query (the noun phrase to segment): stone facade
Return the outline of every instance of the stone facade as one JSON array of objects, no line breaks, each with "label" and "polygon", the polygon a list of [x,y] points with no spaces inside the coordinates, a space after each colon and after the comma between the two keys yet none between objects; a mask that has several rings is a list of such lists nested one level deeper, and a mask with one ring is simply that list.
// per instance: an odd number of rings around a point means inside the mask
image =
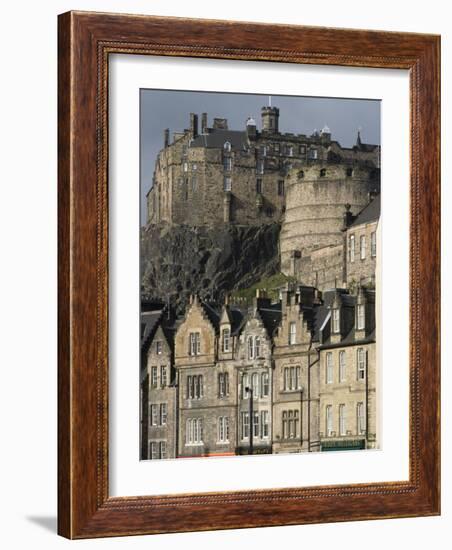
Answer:
[{"label": "stone facade", "polygon": [[144,341],[143,352],[144,369],[142,369],[141,386],[142,408],[141,450],[141,458],[148,459],[176,458],[176,428],[177,424],[176,391],[172,345],[169,336],[165,332],[162,320],[163,311],[144,312],[145,324],[155,323],[150,334],[146,334]]},{"label": "stone facade", "polygon": [[[170,143],[169,129],[164,131],[164,146],[156,160],[152,186],[147,196],[148,224],[162,223],[196,225],[227,223],[251,225],[282,221],[287,206],[291,209],[286,228],[287,240],[281,241],[284,245],[284,255],[300,245],[291,230],[292,217],[297,214],[293,209],[300,205],[298,188],[290,192],[290,198],[285,196],[301,172],[305,171],[305,181],[314,200],[323,196],[331,183],[323,218],[331,217],[328,211],[349,201],[357,212],[364,206],[368,190],[379,177],[379,146],[362,143],[359,135],[355,146],[351,148],[341,147],[337,141],[332,140],[330,130],[326,128],[311,135],[279,133],[279,109],[275,107],[262,107],[261,130],[257,130],[256,122],[250,117],[242,130],[230,130],[226,119],[215,118],[212,127],[207,127],[207,114],[203,114],[200,132],[198,126],[198,115],[190,114],[190,127],[182,132],[175,133]],[[311,211],[312,201],[306,204],[306,210]],[[313,182],[318,182],[318,194]]]},{"label": "stone facade", "polygon": [[[376,361],[374,292],[364,291],[361,287],[357,296],[352,298],[347,295],[336,294],[328,307],[330,312],[320,333],[319,358],[320,370],[320,426],[319,430],[321,450],[332,450],[374,448],[377,444],[376,417]],[[338,320],[336,330],[334,326],[333,311],[337,311]]]},{"label": "stone facade", "polygon": [[[146,442],[168,441],[165,455],[161,456],[150,447],[147,452],[142,452],[142,458],[189,457],[268,453],[294,453],[336,449],[373,448],[377,445],[376,421],[375,292],[360,287],[354,295],[343,289],[322,293],[312,287],[297,285],[281,289],[280,300],[272,303],[268,298],[257,296],[250,307],[245,308],[224,303],[221,307],[203,302],[194,295],[183,319],[173,321],[174,332],[173,350],[165,344],[163,328],[159,326],[153,333],[146,352],[147,368],[143,380],[148,392],[142,394],[142,420],[147,426]],[[171,359],[174,367],[174,383],[166,387],[152,371],[153,366],[162,365]],[[162,402],[172,403],[171,426],[169,405],[167,422],[156,425],[151,407]],[[341,429],[336,426],[340,409]]]}]

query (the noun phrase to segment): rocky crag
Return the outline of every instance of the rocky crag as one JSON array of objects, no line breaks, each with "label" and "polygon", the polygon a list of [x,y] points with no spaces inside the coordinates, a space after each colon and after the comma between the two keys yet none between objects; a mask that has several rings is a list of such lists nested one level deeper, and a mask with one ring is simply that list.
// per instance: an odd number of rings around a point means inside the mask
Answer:
[{"label": "rocky crag", "polygon": [[142,229],[141,238],[141,271],[142,297],[146,299],[170,302],[178,313],[182,312],[189,300],[190,294],[196,293],[205,301],[222,301],[225,294],[249,287],[263,279],[279,272],[280,268],[279,241],[280,225],[276,223],[259,226],[242,226],[226,225],[204,226],[172,225],[150,225]]}]

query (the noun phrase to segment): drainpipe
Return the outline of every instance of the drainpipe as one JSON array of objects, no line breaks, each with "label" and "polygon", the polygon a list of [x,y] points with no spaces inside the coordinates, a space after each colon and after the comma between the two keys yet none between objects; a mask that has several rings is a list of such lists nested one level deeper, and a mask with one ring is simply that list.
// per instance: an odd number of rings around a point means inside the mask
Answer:
[{"label": "drainpipe", "polygon": [[311,359],[310,352],[312,348],[312,344],[313,342],[312,337],[312,333],[311,335],[310,341],[308,349],[308,391],[307,389],[308,397],[308,452],[311,452],[311,367],[318,363],[320,359],[320,352],[316,349],[317,355],[317,359],[311,364]]}]

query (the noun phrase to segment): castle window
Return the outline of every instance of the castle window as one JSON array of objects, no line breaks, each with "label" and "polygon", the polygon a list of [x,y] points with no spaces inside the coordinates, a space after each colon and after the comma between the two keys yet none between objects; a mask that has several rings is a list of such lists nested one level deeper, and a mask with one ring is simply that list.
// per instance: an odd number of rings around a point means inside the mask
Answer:
[{"label": "castle window", "polygon": [[229,378],[228,373],[219,373],[218,378],[219,397],[223,397],[227,395],[229,395]]},{"label": "castle window", "polygon": [[196,163],[192,163],[192,171],[197,171],[197,165]]},{"label": "castle window", "polygon": [[357,329],[360,330],[364,330],[365,328],[365,308],[364,304],[358,304],[357,307]]},{"label": "castle window", "polygon": [[376,238],[376,232],[372,232],[371,235],[371,255],[372,257],[376,257],[376,249],[377,245]]},{"label": "castle window", "polygon": [[288,156],[292,157],[293,155],[293,148],[292,146],[288,146],[287,151]]},{"label": "castle window", "polygon": [[183,170],[184,172],[188,172],[188,162],[184,162],[183,165]]},{"label": "castle window", "polygon": [[318,153],[317,149],[310,149],[309,154],[309,158],[312,160],[316,160],[318,157]]},{"label": "castle window", "polygon": [[230,329],[228,328],[224,328],[222,334],[222,352],[229,352],[230,350]]},{"label": "castle window", "polygon": [[278,183],[278,195],[280,196],[284,196],[284,180],[279,180]]},{"label": "castle window", "polygon": [[167,424],[167,403],[163,403],[161,404],[160,405],[160,425],[164,426],[165,425]]},{"label": "castle window", "polygon": [[248,439],[249,437],[249,413],[247,412],[242,412],[241,415],[241,439]]},{"label": "castle window", "polygon": [[360,259],[363,260],[366,258],[366,238],[363,234],[360,238]]},{"label": "castle window", "polygon": [[346,377],[346,358],[345,351],[340,351],[339,354],[339,381],[341,382],[345,381]]},{"label": "castle window", "polygon": [[289,345],[293,345],[296,344],[296,323],[294,322],[290,322],[289,327]]},{"label": "castle window", "polygon": [[303,170],[300,170],[297,175],[298,179],[299,180],[303,179],[305,175]]},{"label": "castle window", "polygon": [[221,443],[224,443],[229,441],[229,419],[228,417],[220,416],[222,417],[218,417],[217,424],[217,441]]},{"label": "castle window", "polygon": [[201,354],[200,353],[200,334],[201,333],[198,332],[194,333],[190,333],[189,338],[189,354],[193,356]]},{"label": "castle window", "polygon": [[324,168],[323,167],[320,171],[320,177],[325,177],[326,175],[326,169]]},{"label": "castle window", "polygon": [[261,427],[260,437],[263,438],[268,438],[269,436],[269,412],[267,411],[261,411],[260,415],[261,417],[260,427]]},{"label": "castle window", "polygon": [[256,181],[256,193],[258,194],[262,194],[262,179],[258,178]]},{"label": "castle window", "polygon": [[364,349],[362,348],[358,348],[357,353],[357,379],[360,380],[364,380],[366,375],[366,353]]},{"label": "castle window", "polygon": [[167,457],[167,445],[166,441],[162,441],[161,443],[160,441],[160,458],[162,459],[166,459]]},{"label": "castle window", "polygon": [[259,147],[261,148],[259,149],[261,156],[265,157],[267,154],[267,147],[264,145]]},{"label": "castle window", "polygon": [[232,158],[229,156],[227,156],[223,158],[223,167],[225,171],[231,171],[232,169]]},{"label": "castle window", "polygon": [[340,312],[339,308],[336,308],[332,310],[332,316],[333,324],[332,329],[333,333],[339,333],[340,331]]},{"label": "castle window", "polygon": [[348,249],[349,255],[349,262],[352,263],[355,261],[355,237],[354,235],[350,235],[349,238],[349,245]]},{"label": "castle window", "polygon": [[157,386],[157,366],[152,366],[151,369],[151,386],[152,388],[156,388]]},{"label": "castle window", "polygon": [[284,367],[284,391],[291,391],[296,390],[301,388],[301,368],[297,366],[298,367]]},{"label": "castle window", "polygon": [[225,176],[224,179],[224,191],[226,192],[230,192],[232,188],[232,181],[231,177],[227,176]]},{"label": "castle window", "polygon": [[332,407],[331,405],[327,405],[325,411],[326,434],[328,437],[332,435],[333,429],[333,424]]},{"label": "castle window", "polygon": [[197,188],[197,180],[196,176],[193,176],[192,179],[192,191],[195,192],[196,192]]},{"label": "castle window", "polygon": [[353,169],[351,168],[347,168],[346,171],[346,176],[349,177],[353,176]]},{"label": "castle window", "polygon": [[223,147],[226,152],[230,152],[231,150],[231,143],[227,141],[227,142],[224,143]]},{"label": "castle window", "polygon": [[160,355],[161,353],[162,355],[162,342],[160,341],[156,341],[156,354]]},{"label": "castle window", "polygon": [[304,145],[300,145],[299,148],[299,154],[301,155],[305,155],[306,153],[306,147]]},{"label": "castle window", "polygon": [[326,355],[326,371],[325,376],[326,384],[330,384],[333,383],[333,357],[332,352],[327,352]]},{"label": "castle window", "polygon": [[364,409],[364,405],[362,402],[358,402],[360,403],[357,403],[357,431],[358,435],[362,435],[365,434],[366,430],[365,415]]},{"label": "castle window", "polygon": [[257,173],[259,174],[263,174],[264,172],[264,165],[265,167],[264,160],[262,159],[258,159],[257,164]]},{"label": "castle window", "polygon": [[340,404],[339,407],[339,435],[344,436],[346,435],[345,411],[345,404]]},{"label": "castle window", "polygon": [[160,369],[160,380],[161,386],[162,388],[166,387],[167,383],[167,367],[162,365]]}]

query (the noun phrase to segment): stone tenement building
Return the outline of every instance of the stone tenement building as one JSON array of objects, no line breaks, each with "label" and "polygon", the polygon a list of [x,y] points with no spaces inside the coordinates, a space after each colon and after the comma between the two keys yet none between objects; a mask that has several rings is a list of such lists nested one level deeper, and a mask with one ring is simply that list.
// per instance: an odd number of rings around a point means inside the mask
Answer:
[{"label": "stone tenement building", "polygon": [[379,168],[380,146],[362,143],[359,132],[355,147],[345,148],[332,138],[328,127],[311,135],[284,133],[279,132],[279,109],[275,107],[262,107],[260,131],[254,119],[248,118],[244,129],[230,130],[226,118],[214,118],[212,127],[208,126],[206,113],[202,114],[200,132],[198,126],[198,115],[191,113],[189,128],[174,135],[171,141],[168,128],[164,134],[164,148],[160,151],[156,160],[152,186],[147,196],[148,223],[160,223],[198,225],[223,223],[248,224],[262,224],[274,221],[282,222],[281,241],[282,262],[284,271],[290,270],[293,256],[309,252],[315,248],[340,243],[344,204],[350,204],[351,213],[356,214],[369,203],[369,194],[379,190]]},{"label": "stone tenement building", "polygon": [[268,298],[257,296],[252,305],[246,308],[225,303],[220,307],[202,302],[194,295],[183,318],[172,319],[164,308],[142,314],[141,439],[141,459],[150,459],[268,453],[287,453],[372,448],[377,447],[376,419],[375,292],[360,287],[354,295],[343,289],[320,292],[312,287],[295,285],[281,289],[279,300],[273,303]]}]

